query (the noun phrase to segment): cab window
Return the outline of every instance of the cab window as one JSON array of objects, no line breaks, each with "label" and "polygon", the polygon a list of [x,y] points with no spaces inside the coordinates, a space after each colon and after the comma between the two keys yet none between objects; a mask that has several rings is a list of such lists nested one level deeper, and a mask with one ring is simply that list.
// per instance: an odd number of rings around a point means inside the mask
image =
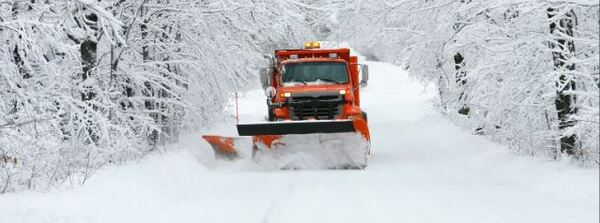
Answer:
[{"label": "cab window", "polygon": [[282,70],[282,82],[285,83],[320,84],[324,83],[341,84],[345,84],[349,82],[347,67],[345,63],[339,62],[306,62],[302,63],[292,63],[283,65]]}]

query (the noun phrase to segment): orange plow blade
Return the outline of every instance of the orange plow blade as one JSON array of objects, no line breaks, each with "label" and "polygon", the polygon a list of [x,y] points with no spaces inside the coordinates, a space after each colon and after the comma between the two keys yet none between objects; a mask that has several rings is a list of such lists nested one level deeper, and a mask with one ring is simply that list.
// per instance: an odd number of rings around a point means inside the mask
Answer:
[{"label": "orange plow blade", "polygon": [[[260,152],[265,153],[281,153],[287,151],[294,153],[303,153],[314,152],[318,156],[322,156],[323,151],[332,150],[331,142],[344,148],[344,152],[337,153],[332,158],[346,157],[349,152],[355,156],[364,156],[365,161],[370,152],[370,133],[366,122],[362,117],[349,120],[337,120],[308,122],[304,121],[298,122],[274,122],[238,125],[238,127],[243,126],[244,132],[239,134],[251,137],[227,137],[212,135],[206,135],[202,136],[212,147],[217,158],[236,159],[241,157],[242,151],[252,151],[252,159],[256,158],[256,153]],[[363,168],[367,163],[362,164],[362,159],[359,168]],[[242,140],[247,140],[247,144],[241,143]],[[254,125],[257,129],[251,129]],[[335,131],[336,127],[340,131]],[[252,147],[250,148],[240,148],[242,147]]]},{"label": "orange plow blade", "polygon": [[238,151],[235,147],[235,142],[234,144],[235,138],[233,137],[226,137],[211,135],[205,135],[201,137],[208,142],[214,150],[215,154],[216,157],[221,158],[234,159],[239,157],[239,155]]}]

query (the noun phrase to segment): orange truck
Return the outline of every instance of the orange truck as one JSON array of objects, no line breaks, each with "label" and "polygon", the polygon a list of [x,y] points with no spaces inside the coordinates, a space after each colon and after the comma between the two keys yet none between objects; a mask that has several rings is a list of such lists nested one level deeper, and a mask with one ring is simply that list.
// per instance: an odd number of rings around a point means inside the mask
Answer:
[{"label": "orange truck", "polygon": [[[360,149],[360,154],[364,154],[364,162],[354,162],[342,165],[343,168],[364,168],[366,164],[366,158],[370,153],[370,136],[367,121],[367,114],[360,108],[360,88],[367,86],[368,76],[368,66],[359,64],[357,56],[352,56],[348,48],[322,49],[319,42],[306,42],[303,49],[290,49],[276,50],[273,55],[266,55],[269,61],[269,67],[262,68],[260,74],[261,83],[266,95],[268,108],[266,121],[258,123],[237,123],[238,135],[252,138],[253,150],[253,155],[261,148],[267,151],[272,150],[286,150],[282,138],[290,135],[310,137],[316,135],[344,133],[357,136],[363,141],[366,146],[359,146],[354,143],[345,143],[345,147],[358,147],[356,148],[343,148],[350,151]],[[204,139],[211,144],[216,154],[234,158],[238,156],[238,149],[235,142],[239,137],[226,137],[210,135],[203,135]],[[342,136],[340,140],[347,140]],[[318,148],[306,148],[314,150]]]}]

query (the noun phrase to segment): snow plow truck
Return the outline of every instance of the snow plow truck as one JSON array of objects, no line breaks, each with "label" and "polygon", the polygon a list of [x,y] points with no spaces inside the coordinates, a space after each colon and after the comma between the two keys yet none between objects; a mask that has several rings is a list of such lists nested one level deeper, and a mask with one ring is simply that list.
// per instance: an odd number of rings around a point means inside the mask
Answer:
[{"label": "snow plow truck", "polygon": [[[370,135],[367,123],[367,114],[360,107],[360,88],[367,86],[368,76],[368,65],[358,64],[358,57],[350,55],[350,48],[321,49],[319,42],[306,42],[303,49],[287,49],[277,50],[271,55],[264,55],[269,61],[269,67],[260,69],[261,84],[265,93],[268,110],[264,122],[252,123],[237,123],[237,131],[240,137],[228,137],[204,134],[203,138],[212,146],[216,157],[225,157],[229,159],[239,159],[242,147],[251,147],[250,157],[254,160],[267,164],[277,164],[281,168],[301,168],[362,169],[366,167],[370,151]],[[245,140],[251,143],[241,143]]]}]

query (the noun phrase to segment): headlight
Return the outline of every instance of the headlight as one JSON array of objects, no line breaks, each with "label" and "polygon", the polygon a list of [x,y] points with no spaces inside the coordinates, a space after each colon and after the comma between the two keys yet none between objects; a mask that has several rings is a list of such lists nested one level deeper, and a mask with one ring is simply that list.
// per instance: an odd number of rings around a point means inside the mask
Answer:
[{"label": "headlight", "polygon": [[346,90],[341,90],[340,89],[339,94],[343,95],[346,94]]},{"label": "headlight", "polygon": [[291,93],[287,92],[285,93],[281,93],[281,96],[284,97],[291,97]]}]

